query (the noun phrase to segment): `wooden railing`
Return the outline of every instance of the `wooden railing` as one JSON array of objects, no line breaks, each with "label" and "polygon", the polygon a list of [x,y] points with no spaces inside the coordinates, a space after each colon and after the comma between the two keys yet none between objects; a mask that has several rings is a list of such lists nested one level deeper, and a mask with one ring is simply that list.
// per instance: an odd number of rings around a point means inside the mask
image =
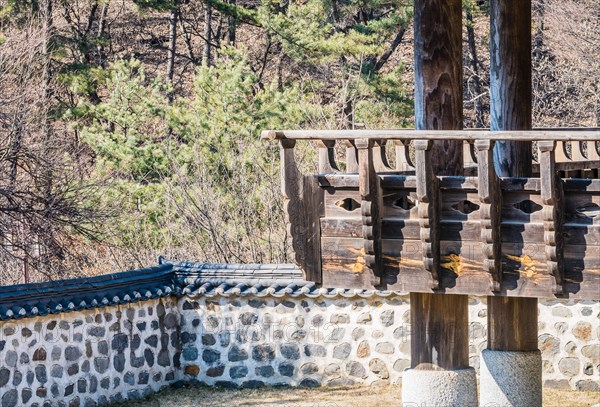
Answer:
[{"label": "wooden railing", "polygon": [[[428,292],[437,291],[460,294],[542,297],[570,295],[579,298],[600,298],[600,292],[600,154],[600,128],[587,129],[540,129],[529,131],[464,130],[460,131],[376,130],[321,131],[309,130],[263,132],[263,139],[278,140],[281,148],[282,184],[289,230],[297,262],[308,279],[328,287],[373,288]],[[494,144],[505,140],[534,142],[536,160],[532,165],[534,176],[529,178],[497,177],[494,164]],[[465,173],[459,176],[440,176],[433,173],[432,143],[436,140],[462,140],[464,144]],[[294,146],[298,140],[316,140],[319,153],[318,174],[303,174],[294,158]],[[335,159],[337,143],[346,149],[344,166]],[[387,146],[393,146],[394,167],[388,160]]]}]

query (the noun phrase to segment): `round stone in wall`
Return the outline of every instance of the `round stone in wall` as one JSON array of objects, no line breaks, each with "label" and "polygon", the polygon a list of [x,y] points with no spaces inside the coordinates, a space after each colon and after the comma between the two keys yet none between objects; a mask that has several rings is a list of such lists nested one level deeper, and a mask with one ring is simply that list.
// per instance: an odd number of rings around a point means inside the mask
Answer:
[{"label": "round stone in wall", "polygon": [[594,344],[590,345],[583,346],[581,352],[585,357],[590,359],[595,363],[600,363],[600,344]]},{"label": "round stone in wall", "polygon": [[12,389],[8,390],[3,394],[1,399],[0,399],[2,407],[13,407],[17,406],[18,401],[19,397],[18,392],[16,389]]},{"label": "round stone in wall", "polygon": [[372,317],[370,313],[366,312],[359,315],[357,319],[357,323],[362,324],[370,324],[372,321]]},{"label": "round stone in wall", "polygon": [[577,347],[577,346],[573,341],[569,341],[565,346],[565,351],[570,354],[572,354],[576,351]]},{"label": "round stone in wall", "polygon": [[361,363],[354,361],[350,361],[346,366],[346,371],[348,375],[355,377],[364,378],[367,376],[365,367]]},{"label": "round stone in wall", "polygon": [[306,346],[305,344],[304,352],[306,356],[311,357],[322,357],[326,356],[326,348],[321,345],[315,344],[307,344]]},{"label": "round stone in wall", "polygon": [[383,342],[377,344],[375,350],[380,353],[385,354],[393,354],[394,352],[394,345],[390,342]]},{"label": "round stone in wall", "polygon": [[565,322],[556,322],[554,325],[555,328],[558,334],[561,334],[567,331],[568,327],[568,324]]},{"label": "round stone in wall", "polygon": [[364,328],[360,327],[356,327],[352,332],[352,338],[353,340],[357,340],[363,337],[365,333],[365,332]]},{"label": "round stone in wall", "polygon": [[335,346],[333,352],[333,357],[337,359],[345,359],[350,355],[351,349],[351,345],[348,343],[342,343],[342,344]]},{"label": "round stone in wall", "polygon": [[313,374],[318,372],[318,367],[315,363],[309,362],[304,364],[303,364],[300,369],[303,374],[308,375]]},{"label": "round stone in wall", "polygon": [[395,312],[392,310],[387,310],[383,312],[382,312],[380,317],[382,325],[385,327],[388,327],[394,324]]},{"label": "round stone in wall", "polygon": [[538,347],[542,353],[543,357],[548,358],[558,353],[560,344],[560,340],[557,338],[549,334],[541,334],[538,339]]},{"label": "round stone in wall", "polygon": [[572,330],[574,336],[578,338],[579,339],[587,341],[591,338],[592,326],[589,322],[583,321],[578,321]]},{"label": "round stone in wall", "polygon": [[333,363],[326,366],[324,371],[326,375],[331,376],[339,374],[340,370],[340,368],[339,364]]},{"label": "round stone in wall", "polygon": [[380,378],[385,380],[389,378],[389,373],[387,368],[385,364],[381,359],[377,358],[373,359],[369,362],[369,368],[373,373],[377,374]]},{"label": "round stone in wall", "polygon": [[403,372],[406,368],[410,367],[410,360],[408,359],[399,359],[394,362],[393,369],[397,372]]},{"label": "round stone in wall", "polygon": [[572,357],[564,357],[559,362],[559,370],[565,375],[571,377],[578,375],[580,371],[580,362],[578,358]]},{"label": "round stone in wall", "polygon": [[220,352],[217,351],[212,349],[205,349],[202,355],[202,359],[207,363],[213,363],[219,360],[220,358]]},{"label": "round stone in wall", "polygon": [[571,318],[573,315],[571,311],[571,310],[564,306],[557,306],[552,308],[552,315],[556,317],[563,318]]},{"label": "round stone in wall", "polygon": [[242,378],[247,376],[248,372],[248,368],[245,366],[234,366],[230,368],[229,373],[230,377],[233,379],[237,379]]},{"label": "round stone in wall", "polygon": [[294,343],[285,343],[280,346],[280,350],[283,357],[287,359],[296,360],[300,358],[300,350],[298,345]]},{"label": "round stone in wall", "polygon": [[370,354],[370,346],[368,340],[364,340],[359,343],[357,350],[357,357],[362,358],[368,357]]}]

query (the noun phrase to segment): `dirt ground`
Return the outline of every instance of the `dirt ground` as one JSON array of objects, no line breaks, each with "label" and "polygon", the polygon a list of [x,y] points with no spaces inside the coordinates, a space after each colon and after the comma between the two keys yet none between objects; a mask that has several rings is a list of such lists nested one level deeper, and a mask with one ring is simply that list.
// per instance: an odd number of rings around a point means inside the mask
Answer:
[{"label": "dirt ground", "polygon": [[[119,407],[206,407],[210,406],[225,407],[233,406],[254,407],[386,407],[401,406],[401,388],[397,385],[381,385],[368,387],[327,387],[312,389],[275,389],[271,388],[238,390],[217,389],[200,386],[188,386],[178,389],[169,389],[155,395],[148,399],[120,404]],[[600,392],[586,392],[545,389],[543,403],[544,407],[589,407],[600,403]]]}]

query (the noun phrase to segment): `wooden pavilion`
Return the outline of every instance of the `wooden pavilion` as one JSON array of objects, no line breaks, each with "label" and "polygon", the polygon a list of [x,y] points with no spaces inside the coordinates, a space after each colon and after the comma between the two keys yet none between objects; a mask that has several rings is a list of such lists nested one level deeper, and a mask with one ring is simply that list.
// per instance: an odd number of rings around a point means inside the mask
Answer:
[{"label": "wooden pavilion", "polygon": [[[411,292],[411,368],[403,373],[403,402],[408,406],[541,406],[541,356],[537,346],[537,298],[600,299],[600,129],[532,129],[531,52],[531,0],[490,0],[491,121],[489,130],[463,130],[462,65],[462,2],[458,0],[415,0],[415,130],[265,130],[262,137],[279,142],[281,152],[282,185],[289,230],[298,265],[307,279],[329,287],[399,290]],[[468,361],[468,295],[488,296],[488,347],[482,354],[479,403],[476,376]],[[295,144],[314,139],[318,149],[318,173],[303,173],[294,157]],[[337,162],[335,151],[345,149],[345,161]],[[390,153],[395,159],[394,167],[389,163]]]}]

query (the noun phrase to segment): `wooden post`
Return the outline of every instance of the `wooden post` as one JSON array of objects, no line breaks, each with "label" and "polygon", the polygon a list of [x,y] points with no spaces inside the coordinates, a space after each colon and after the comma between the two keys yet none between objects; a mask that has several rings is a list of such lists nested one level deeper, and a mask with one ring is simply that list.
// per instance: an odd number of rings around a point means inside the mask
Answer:
[{"label": "wooden post", "polygon": [[440,250],[440,236],[438,179],[432,169],[432,155],[431,148],[433,143],[429,140],[415,140],[416,175],[417,180],[416,191],[416,197],[418,201],[418,211],[420,231],[420,236],[422,243],[422,247],[423,261],[425,269],[431,273],[433,283],[431,289],[439,289]]},{"label": "wooden post", "polygon": [[[531,0],[491,0],[490,7],[491,26],[490,33],[491,71],[491,130],[530,130],[532,126],[531,119],[532,94],[531,85]],[[519,345],[523,341],[517,340],[527,333],[529,342],[537,344],[537,332],[517,323],[511,333],[501,329],[493,329],[509,322],[509,318],[514,318],[514,307],[520,308],[518,314],[526,326],[531,321],[537,321],[537,299],[531,298],[520,300],[510,298],[488,297],[488,305],[492,310],[488,315],[489,349],[496,350],[517,351],[522,350]],[[497,176],[506,176],[529,177],[532,173],[532,147],[530,142],[503,142],[495,142],[494,153],[494,160]],[[512,339],[493,337],[497,333],[512,336]]]},{"label": "wooden post", "polygon": [[373,157],[374,141],[367,139],[356,139],[355,143],[358,153],[359,179],[359,191],[361,198],[362,232],[364,241],[364,253],[365,265],[367,268],[371,279],[370,283],[374,286],[379,286],[381,283],[382,260],[381,253],[381,223],[382,195],[379,178],[375,170]]},{"label": "wooden post", "polygon": [[322,278],[320,242],[320,219],[323,215],[323,191],[318,184],[317,177],[303,174],[296,163],[294,154],[295,140],[282,139],[280,143],[281,177],[281,186],[284,199],[284,207],[288,232],[294,252],[296,262],[300,265],[306,280],[320,283]]},{"label": "wooden post", "polygon": [[495,292],[500,290],[502,278],[501,263],[502,244],[501,241],[501,219],[502,197],[499,179],[496,174],[493,163],[493,154],[494,142],[489,140],[477,140],[475,144],[478,156],[478,192],[480,200],[480,215],[482,226],[481,232],[482,244],[482,251],[484,268],[491,274],[491,289]]},{"label": "wooden post", "polygon": [[[511,405],[541,406],[541,359],[537,353],[537,298],[495,297],[488,297],[488,350],[482,355],[481,392],[481,404],[492,403]],[[490,0],[490,45],[491,59],[490,90],[491,98],[491,130],[530,130],[532,126],[531,37],[531,0]],[[498,176],[530,177],[532,173],[532,147],[530,142],[503,142],[495,142],[494,153],[494,164]],[[509,378],[512,388],[510,394],[506,391],[506,382]],[[536,364],[539,358],[539,370]]]},{"label": "wooden post", "polygon": [[[411,370],[404,371],[402,395],[403,404],[463,406],[477,405],[476,380],[474,370],[468,367],[468,296],[421,293],[411,293]],[[459,130],[463,128],[462,79],[462,2],[458,0],[414,0],[415,56],[415,128],[421,130]],[[432,178],[438,175],[463,175],[463,141],[434,141],[432,146],[416,142],[417,148],[421,147],[421,161],[417,155],[417,175],[426,153],[431,166],[429,173]],[[430,247],[431,243],[439,245],[439,240],[425,236],[429,253],[423,253],[428,262],[436,258],[430,254],[439,253],[439,248]],[[428,184],[433,185],[435,180],[430,178]],[[435,272],[440,266],[436,265],[431,271]]]},{"label": "wooden post", "polygon": [[[532,126],[531,37],[531,0],[490,0],[490,47],[491,59],[490,88],[491,103],[490,110],[490,130],[530,130]],[[532,147],[530,142],[497,141],[494,150],[494,160],[498,177],[529,177],[532,172]]]}]

